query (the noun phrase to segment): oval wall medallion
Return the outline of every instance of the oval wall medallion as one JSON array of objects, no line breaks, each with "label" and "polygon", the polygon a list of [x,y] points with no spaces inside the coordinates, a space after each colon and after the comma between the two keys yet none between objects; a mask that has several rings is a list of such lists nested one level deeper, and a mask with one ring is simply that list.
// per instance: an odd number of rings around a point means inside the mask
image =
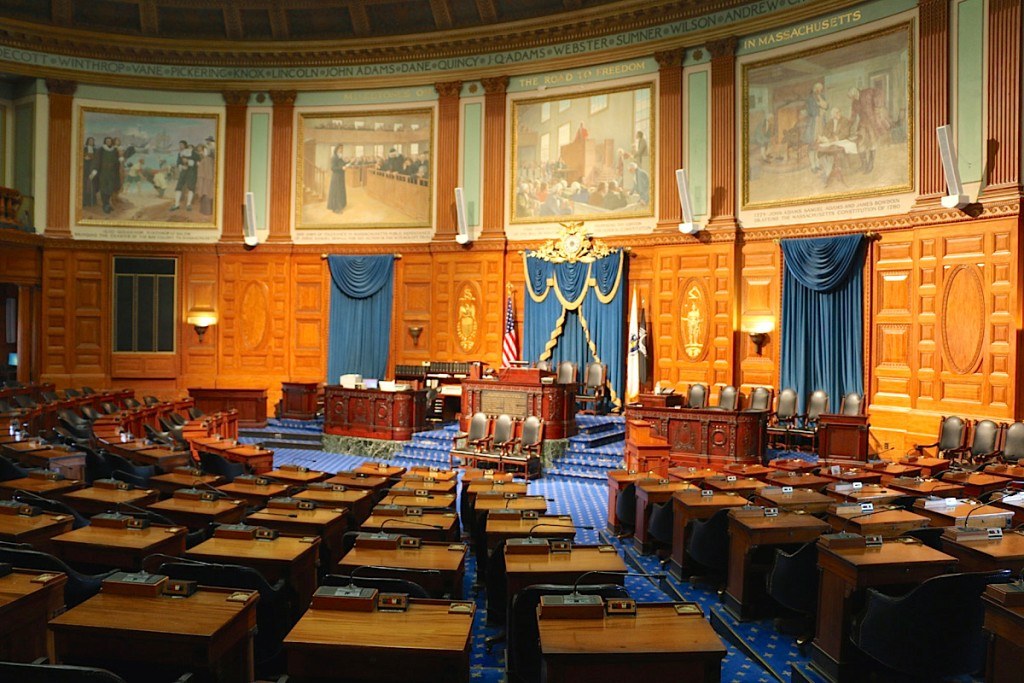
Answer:
[{"label": "oval wall medallion", "polygon": [[694,362],[700,361],[705,355],[707,351],[710,324],[709,305],[707,293],[702,283],[697,278],[691,278],[686,281],[681,289],[682,296],[680,300],[679,321],[681,344],[684,359]]},{"label": "oval wall medallion", "polygon": [[464,353],[472,353],[477,349],[479,336],[479,303],[480,299],[479,292],[475,283],[465,282],[461,286],[456,302],[456,309],[454,318],[455,334],[459,347]]},{"label": "oval wall medallion", "polygon": [[242,294],[239,320],[240,324],[240,334],[243,346],[247,350],[254,350],[262,345],[267,335],[268,320],[268,304],[267,287],[263,282],[251,281],[245,287]]},{"label": "oval wall medallion", "polygon": [[981,360],[986,324],[986,310],[983,284],[976,265],[957,265],[947,276],[942,299],[940,330],[943,353],[951,369],[958,374],[968,374],[976,371]]}]

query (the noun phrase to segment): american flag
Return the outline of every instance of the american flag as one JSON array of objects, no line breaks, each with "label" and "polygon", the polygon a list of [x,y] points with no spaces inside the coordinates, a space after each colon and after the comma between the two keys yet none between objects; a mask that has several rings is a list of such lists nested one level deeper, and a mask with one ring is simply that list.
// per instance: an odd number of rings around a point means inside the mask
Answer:
[{"label": "american flag", "polygon": [[515,318],[512,295],[510,291],[507,300],[504,333],[502,343],[502,367],[506,367],[519,360],[519,343],[515,328]]}]

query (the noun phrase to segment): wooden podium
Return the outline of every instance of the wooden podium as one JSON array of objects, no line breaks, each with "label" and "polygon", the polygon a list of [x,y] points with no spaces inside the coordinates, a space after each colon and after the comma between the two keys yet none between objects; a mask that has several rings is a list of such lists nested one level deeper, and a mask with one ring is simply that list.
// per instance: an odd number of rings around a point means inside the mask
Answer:
[{"label": "wooden podium", "polygon": [[426,390],[412,390],[388,392],[376,389],[349,389],[334,385],[330,385],[325,388],[325,411],[324,432],[330,434],[389,440],[410,440],[413,433],[426,430]]},{"label": "wooden podium", "polygon": [[462,427],[467,428],[470,417],[477,412],[483,412],[491,416],[506,414],[518,420],[533,415],[544,420],[544,435],[546,439],[564,439],[576,434],[575,411],[575,385],[554,383],[552,373],[534,368],[505,368],[497,380],[476,380],[466,379],[462,381]]},{"label": "wooden podium", "polygon": [[705,467],[710,466],[719,469],[728,464],[754,464],[760,462],[763,429],[767,413],[763,411],[729,411],[713,409],[693,409],[682,407],[654,407],[643,405],[631,405],[626,408],[626,423],[633,421],[646,422],[651,425],[651,436],[667,441],[671,466]]},{"label": "wooden podium", "polygon": [[818,421],[818,458],[837,464],[847,464],[862,465],[867,461],[869,428],[867,415],[821,414]]},{"label": "wooden podium", "polygon": [[627,470],[644,473],[653,472],[662,478],[668,477],[668,470],[670,463],[669,448],[667,440],[653,433],[653,425],[643,420],[632,419],[626,421],[626,442],[625,453]]}]

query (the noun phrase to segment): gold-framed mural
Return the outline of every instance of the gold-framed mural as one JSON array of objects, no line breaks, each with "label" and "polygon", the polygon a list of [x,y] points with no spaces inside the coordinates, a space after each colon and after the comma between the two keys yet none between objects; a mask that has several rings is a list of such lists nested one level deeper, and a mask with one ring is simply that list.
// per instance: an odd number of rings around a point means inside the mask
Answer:
[{"label": "gold-framed mural", "polygon": [[332,113],[301,113],[299,117],[296,173],[295,224],[298,229],[399,227],[430,227],[433,202],[433,108],[392,111],[340,112]]},{"label": "gold-framed mural", "polygon": [[74,199],[76,224],[102,226],[216,228],[219,221],[219,153],[220,118],[218,113],[190,113],[82,107],[78,111],[78,148],[75,155],[77,166]]},{"label": "gold-framed mural", "polygon": [[742,65],[742,152],[743,166],[742,209],[752,209],[821,202],[912,191],[914,175],[914,91],[913,22],[906,23],[811,49]]},{"label": "gold-framed mural", "polygon": [[556,223],[568,220],[596,220],[653,216],[656,184],[654,84],[648,82],[612,89],[597,89],[574,94],[514,100],[512,104],[511,183],[509,190],[511,223]]}]

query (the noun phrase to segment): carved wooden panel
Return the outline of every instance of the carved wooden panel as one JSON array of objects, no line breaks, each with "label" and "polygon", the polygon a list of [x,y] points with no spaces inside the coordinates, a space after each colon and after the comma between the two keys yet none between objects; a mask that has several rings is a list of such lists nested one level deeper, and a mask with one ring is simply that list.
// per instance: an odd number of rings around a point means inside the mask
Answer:
[{"label": "carved wooden panel", "polygon": [[180,260],[179,305],[179,348],[182,359],[182,388],[207,386],[217,373],[217,354],[221,325],[210,326],[201,341],[192,326],[187,323],[188,312],[193,309],[218,311],[220,316],[218,297],[218,259],[216,253],[185,253]]},{"label": "carved wooden panel", "polygon": [[5,244],[0,249],[0,282],[17,284],[36,285],[41,284],[42,270],[42,250],[36,247],[9,245]]},{"label": "carved wooden panel", "polygon": [[757,355],[756,348],[750,340],[749,335],[741,330],[738,334],[740,372],[739,379],[743,392],[748,395],[752,388],[758,386],[775,387],[778,375],[778,343],[781,312],[781,251],[779,246],[771,242],[754,242],[742,245],[740,281],[740,322],[763,318],[773,320],[774,331],[769,334],[761,355]]},{"label": "carved wooden panel", "polygon": [[289,342],[289,377],[291,381],[325,381],[328,336],[327,331],[330,300],[330,277],[324,261],[316,254],[292,255],[290,267],[292,288],[291,297],[291,314]]},{"label": "carved wooden panel", "polygon": [[[392,326],[392,355],[395,364],[415,364],[430,359],[435,325],[432,320],[432,276],[433,272],[430,254],[413,253],[405,255],[396,263],[395,274],[395,313]],[[409,333],[409,327],[423,328],[418,342]]]},{"label": "carved wooden panel", "polygon": [[969,374],[977,368],[981,358],[982,346],[985,340],[985,322],[987,318],[982,281],[977,266],[961,264],[952,268],[946,275],[940,316],[942,348],[946,359],[952,371],[958,374]]}]

